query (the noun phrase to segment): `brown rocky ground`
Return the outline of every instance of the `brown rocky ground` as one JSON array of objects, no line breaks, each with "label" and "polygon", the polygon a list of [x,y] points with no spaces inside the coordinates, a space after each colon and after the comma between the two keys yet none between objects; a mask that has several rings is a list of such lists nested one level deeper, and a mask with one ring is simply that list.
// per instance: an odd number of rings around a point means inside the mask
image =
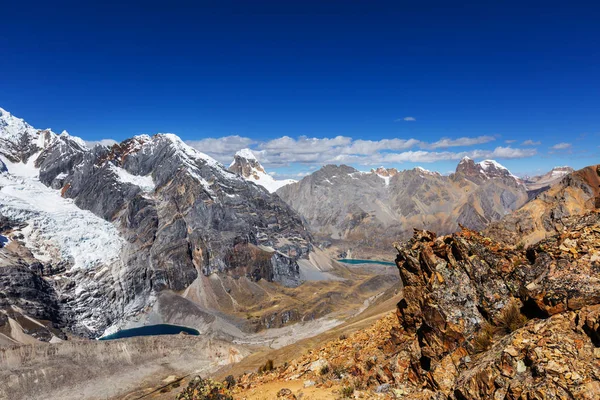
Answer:
[{"label": "brown rocky ground", "polygon": [[[318,345],[283,365],[275,364],[274,370],[267,362],[261,373],[253,372],[238,376],[236,386],[228,390],[229,395],[239,399],[284,398],[342,398],[346,397],[432,399],[600,399],[600,213],[595,211],[583,216],[563,218],[560,233],[525,249],[501,244],[470,230],[440,237],[426,231],[416,231],[412,239],[396,246],[398,253],[396,260],[404,288],[396,313],[385,316],[369,327]],[[201,398],[187,392],[185,399]]]},{"label": "brown rocky ground", "polygon": [[499,241],[512,244],[529,245],[561,232],[564,226],[562,221],[567,217],[580,215],[600,207],[600,165],[593,165],[574,172],[566,176],[548,190],[540,194],[534,199],[516,211],[508,215],[501,220],[490,224],[485,230],[485,235]]}]

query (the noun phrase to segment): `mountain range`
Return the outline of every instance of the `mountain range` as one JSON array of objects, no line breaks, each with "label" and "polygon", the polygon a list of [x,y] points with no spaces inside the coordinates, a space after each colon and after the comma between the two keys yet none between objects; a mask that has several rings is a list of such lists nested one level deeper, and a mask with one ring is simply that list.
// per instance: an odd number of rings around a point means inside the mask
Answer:
[{"label": "mountain range", "polygon": [[[462,158],[453,174],[445,175],[419,167],[409,170],[381,167],[362,172],[348,165],[327,165],[299,180],[278,180],[268,173],[250,149],[239,150],[228,168],[171,134],[139,135],[115,144],[89,146],[82,140],[69,134],[37,129],[0,108],[0,347],[14,349],[1,359],[0,379],[17,376],[5,393],[47,394],[32,391],[26,372],[30,365],[18,346],[31,345],[32,352],[63,351],[68,362],[42,361],[44,379],[35,389],[54,390],[54,382],[63,382],[65,364],[76,374],[76,360],[85,359],[86,374],[113,380],[115,375],[91,368],[101,359],[111,359],[106,368],[117,368],[117,364],[149,365],[165,371],[164,354],[177,348],[178,359],[187,358],[179,373],[189,373],[199,359],[225,365],[251,353],[262,354],[326,332],[337,326],[361,326],[406,293],[397,284],[399,277],[385,264],[368,264],[371,259],[391,261],[390,250],[396,245],[403,286],[412,286],[414,278],[402,268],[414,264],[432,276],[415,288],[417,294],[434,280],[454,279],[446,265],[458,261],[467,269],[472,253],[495,258],[500,245],[509,258],[518,250],[520,259],[532,257],[531,245],[559,240],[562,252],[571,252],[580,228],[595,233],[596,218],[579,219],[600,207],[600,165],[575,171],[563,166],[536,177],[517,177],[497,161]],[[126,339],[121,343],[134,353],[136,362],[117,345],[105,345],[112,357],[104,358],[100,342],[85,340],[105,337],[121,329],[165,323],[194,328],[202,337],[201,342]],[[493,320],[503,300],[494,298],[494,304],[483,301],[475,315]],[[443,261],[436,261],[445,275],[435,275],[428,269],[431,250]],[[534,286],[519,291],[508,284],[513,297],[535,292]],[[359,266],[338,262],[338,258],[358,258]],[[401,315],[400,322],[409,330],[414,318]],[[435,300],[454,311],[455,304],[445,298]],[[428,230],[450,235],[441,242]],[[411,248],[396,244],[412,237]],[[470,341],[475,328],[470,320],[467,335]],[[478,279],[470,275],[471,286],[482,286]],[[506,268],[495,261],[488,269]],[[207,364],[203,367],[214,372],[216,365]],[[598,257],[590,256],[592,270]],[[560,238],[568,230],[569,242]],[[418,248],[418,261],[410,256]],[[514,270],[527,275],[527,267]],[[194,350],[184,356],[191,342]],[[526,307],[530,297],[521,297]],[[53,392],[58,399],[65,393]]]},{"label": "mountain range", "polygon": [[3,273],[11,278],[0,284],[0,292],[6,293],[0,301],[0,308],[17,307],[23,314],[50,321],[79,335],[97,337],[115,330],[153,306],[158,307],[162,294],[173,292],[199,308],[198,314],[221,307],[224,285],[206,277],[212,276],[248,282],[267,281],[290,287],[298,286],[310,273],[332,268],[330,259],[316,265],[311,237],[300,216],[277,196],[229,171],[213,159],[193,149],[172,134],[140,135],[111,146],[86,147],[83,141],[64,132],[60,135],[48,130],[38,130],[4,110],[0,110],[0,157],[3,171],[0,175],[0,214],[3,219]]},{"label": "mountain range", "polygon": [[444,233],[454,232],[461,225],[474,229],[482,229],[489,223],[497,220],[525,204],[528,200],[527,189],[521,180],[495,161],[487,160],[477,163],[466,157],[457,165],[456,172],[448,176],[418,168],[403,171],[381,168],[365,173],[348,166],[328,165],[296,183],[285,185],[276,193],[305,219],[310,229],[320,240],[337,242],[340,249],[353,249],[355,254],[375,254],[382,249],[389,248],[392,238],[411,236],[413,228],[433,230]]}]

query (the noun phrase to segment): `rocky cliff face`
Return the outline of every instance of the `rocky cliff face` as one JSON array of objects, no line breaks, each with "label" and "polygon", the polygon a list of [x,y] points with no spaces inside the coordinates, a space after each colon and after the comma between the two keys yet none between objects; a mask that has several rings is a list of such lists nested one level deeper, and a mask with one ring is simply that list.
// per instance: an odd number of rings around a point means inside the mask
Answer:
[{"label": "rocky cliff face", "polygon": [[600,378],[597,374],[596,346],[600,307],[600,277],[597,270],[600,253],[600,214],[594,213],[568,220],[562,235],[545,240],[525,250],[507,248],[468,230],[455,235],[438,238],[428,232],[417,232],[409,242],[398,245],[397,263],[404,286],[404,298],[398,305],[398,316],[402,332],[409,338],[404,344],[404,357],[410,361],[406,371],[408,381],[416,385],[424,384],[430,393],[435,393],[440,398],[473,399],[496,398],[529,398],[537,396],[544,398],[595,398],[600,392]]},{"label": "rocky cliff face", "polygon": [[344,239],[359,247],[378,247],[382,249],[392,244],[381,238],[410,236],[413,227],[432,229],[444,233],[455,231],[459,224],[475,229],[482,229],[489,223],[497,220],[522,206],[527,200],[527,190],[507,169],[492,161],[485,161],[476,164],[471,160],[464,160],[458,165],[456,174],[445,176],[419,168],[405,171],[378,169],[365,174],[351,167],[329,165],[304,178],[299,182],[278,189],[277,194],[305,218],[313,232],[329,239]]},{"label": "rocky cliff face", "polygon": [[[311,250],[310,237],[298,215],[278,197],[228,171],[213,159],[187,146],[175,135],[138,136],[111,147],[97,146],[91,150],[79,139],[69,135],[37,130],[2,109],[0,116],[0,156],[6,166],[0,176],[0,213],[15,223],[0,233],[16,242],[0,251],[16,251],[16,246],[27,249],[32,257],[24,258],[14,254],[10,257],[11,280],[40,291],[39,301],[46,295],[57,297],[57,320],[79,334],[95,336],[147,308],[162,290],[183,291],[201,275],[222,274],[256,281],[263,279],[294,287],[300,283],[299,259],[307,258]],[[18,294],[6,284],[0,287],[11,306],[18,306]],[[32,260],[43,266],[39,269]]]},{"label": "rocky cliff face", "polygon": [[528,245],[560,232],[564,227],[563,218],[581,215],[591,210],[600,208],[600,165],[587,167],[564,176],[561,180],[545,191],[539,194],[531,201],[514,213],[508,215],[501,220],[492,224],[485,229],[485,234],[499,241],[517,245]]}]

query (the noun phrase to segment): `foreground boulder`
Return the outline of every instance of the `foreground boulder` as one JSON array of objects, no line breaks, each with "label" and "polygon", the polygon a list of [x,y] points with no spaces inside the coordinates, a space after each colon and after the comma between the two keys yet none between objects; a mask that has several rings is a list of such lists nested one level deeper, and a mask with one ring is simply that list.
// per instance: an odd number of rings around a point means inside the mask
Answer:
[{"label": "foreground boulder", "polygon": [[567,220],[562,234],[543,241],[525,250],[503,246],[467,229],[457,234],[438,238],[431,232],[417,231],[411,241],[396,245],[398,252],[397,263],[404,287],[404,298],[399,302],[397,313],[404,342],[400,346],[400,352],[407,358],[406,385],[414,390],[420,387],[439,398],[472,399],[505,398],[598,398],[600,394],[599,326],[600,294],[600,214],[596,213]]}]

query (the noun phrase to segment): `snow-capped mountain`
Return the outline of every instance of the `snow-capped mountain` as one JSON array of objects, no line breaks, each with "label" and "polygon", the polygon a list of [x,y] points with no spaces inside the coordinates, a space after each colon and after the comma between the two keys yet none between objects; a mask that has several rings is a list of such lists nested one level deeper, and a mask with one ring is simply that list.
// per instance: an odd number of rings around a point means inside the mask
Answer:
[{"label": "snow-capped mountain", "polygon": [[278,180],[274,179],[270,174],[269,175],[249,148],[248,148],[237,151],[234,157],[234,161],[230,165],[228,170],[251,182],[253,182],[265,188],[271,193],[286,185],[296,182],[296,181],[292,179]]},{"label": "snow-capped mountain", "polygon": [[571,173],[575,171],[573,168],[566,166],[557,166],[545,174],[532,177],[524,179],[526,184],[529,189],[536,190],[549,187],[559,182],[562,178]]},{"label": "snow-capped mountain", "polygon": [[521,182],[520,178],[514,175],[505,167],[496,161],[494,160],[486,160],[476,163],[470,157],[464,157],[457,166],[456,173],[462,175],[468,179],[476,181],[480,181],[495,178],[506,178],[513,179],[517,182]]},{"label": "snow-capped mountain", "polygon": [[[0,308],[17,306],[30,316],[51,321],[76,333],[94,337],[117,328],[133,317],[150,309],[165,290],[183,293],[193,302],[199,299],[218,299],[207,277],[215,275],[232,276],[255,281],[263,279],[291,286],[300,284],[299,260],[307,259],[311,250],[310,237],[299,216],[279,198],[238,176],[210,157],[190,147],[173,134],[140,135],[111,146],[86,147],[83,141],[64,132],[58,135],[50,130],[38,130],[2,109],[0,119],[0,233],[7,244],[0,249],[0,265],[11,278],[0,282]],[[211,300],[215,308],[220,303]]]}]

